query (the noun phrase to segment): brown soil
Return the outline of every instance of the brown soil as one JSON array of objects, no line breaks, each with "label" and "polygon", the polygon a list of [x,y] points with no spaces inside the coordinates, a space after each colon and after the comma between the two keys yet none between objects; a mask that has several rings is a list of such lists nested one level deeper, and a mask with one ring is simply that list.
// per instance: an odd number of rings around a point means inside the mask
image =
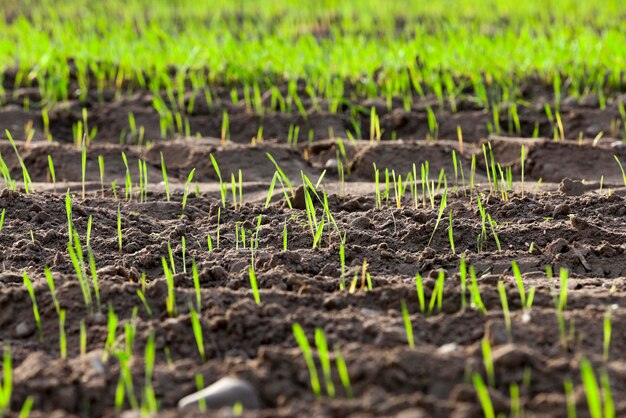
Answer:
[{"label": "brown soil", "polygon": [[[549,120],[544,109],[546,102],[554,107],[553,93],[539,80],[529,80],[522,90],[525,104],[518,107],[519,132],[506,104],[500,105],[498,122],[501,129],[496,129],[493,112],[478,105],[469,92],[456,99],[456,112],[446,100],[443,107],[434,99],[424,100],[416,95],[410,108],[406,109],[401,100],[394,98],[389,104],[385,99],[365,99],[346,81],[346,97],[353,97],[337,105],[337,112],[331,112],[332,104],[324,98],[310,99],[303,82],[298,84],[298,91],[305,114],[301,114],[294,104],[291,112],[281,112],[278,104],[272,109],[271,91],[262,92],[262,103],[265,109],[262,114],[246,107],[243,100],[233,103],[230,97],[231,88],[215,87],[212,102],[208,104],[203,92],[185,93],[181,119],[189,121],[188,135],[206,137],[221,137],[223,112],[229,114],[229,135],[233,142],[249,143],[263,127],[263,139],[286,144],[291,126],[299,128],[298,142],[305,143],[331,137],[370,139],[370,110],[374,107],[379,118],[382,139],[456,139],[459,126],[465,141],[476,142],[493,133],[510,136],[530,137],[535,133],[540,137],[561,136],[556,123]],[[144,138],[152,141],[161,137],[160,114],[153,104],[154,94],[145,92],[136,92],[123,96],[111,90],[100,93],[91,90],[84,101],[72,99],[54,104],[48,112],[50,133],[55,140],[62,142],[73,142],[73,125],[83,120],[83,109],[87,109],[89,129],[97,128],[97,142],[137,144],[138,134],[132,134],[128,114],[133,114],[137,131],[143,127]],[[606,105],[603,109],[597,96],[590,95],[579,98],[567,97],[562,100],[559,107],[565,138],[594,138],[601,133],[603,137],[621,139],[626,136],[625,123],[617,105],[626,101],[626,95],[614,91],[606,100]],[[34,140],[46,140],[42,110],[43,105],[39,90],[36,86],[13,89],[10,75],[6,75],[4,105],[0,109],[0,138],[6,138],[5,128],[18,138],[26,138],[29,129],[34,129]],[[431,108],[436,115],[437,127],[432,132],[429,126],[427,108]],[[277,86],[285,98],[288,92],[287,84]],[[176,103],[168,105],[174,113],[180,105]],[[178,136],[168,130],[166,138]],[[243,97],[243,91],[239,88],[239,97]],[[175,132],[186,132],[184,127]],[[193,99],[193,110],[189,105]]]},{"label": "brown soil", "polygon": [[[521,406],[530,417],[566,416],[565,378],[573,379],[579,416],[586,416],[586,398],[580,382],[579,362],[584,355],[598,369],[608,370],[618,417],[626,414],[626,335],[621,327],[626,301],[626,205],[622,177],[613,155],[626,162],[626,152],[606,142],[491,138],[496,161],[511,167],[516,180],[520,178],[520,145],[527,145],[524,192],[519,181],[507,196],[489,192],[479,140],[483,138],[481,110],[441,116],[440,135],[455,140],[457,125],[462,124],[468,141],[461,155],[457,141],[345,141],[348,172],[344,191],[332,162],[338,152],[335,140],[319,140],[310,145],[286,146],[283,136],[294,117],[279,115],[266,116],[266,137],[279,139],[254,145],[242,144],[256,133],[255,116],[242,112],[231,116],[234,142],[222,147],[217,139],[208,138],[155,142],[151,148],[114,145],[129,109],[145,109],[144,127],[158,131],[158,117],[139,98],[95,107],[90,114],[101,133],[87,155],[87,196],[82,200],[80,151],[68,144],[43,142],[17,143],[34,184],[34,192],[2,190],[0,208],[7,211],[0,237],[0,341],[10,343],[14,364],[14,391],[11,407],[16,414],[28,395],[34,398],[34,416],[114,416],[115,392],[121,368],[114,356],[100,363],[107,334],[106,315],[90,315],[83,304],[80,286],[68,255],[64,190],[73,189],[73,224],[84,242],[88,216],[94,216],[91,242],[100,281],[102,312],[111,306],[120,319],[116,343],[121,349],[125,342],[123,326],[131,322],[135,307],[137,333],[130,367],[138,400],[144,385],[144,348],[149,333],[156,333],[157,359],[153,382],[163,416],[183,416],[176,408],[179,399],[195,391],[195,375],[202,374],[207,385],[229,374],[248,380],[259,393],[263,408],[244,416],[474,417],[482,414],[470,376],[474,371],[485,377],[480,341],[488,338],[493,348],[496,385],[489,390],[496,413],[510,413],[509,387],[519,384]],[[360,278],[354,292],[342,291],[338,234],[324,234],[321,247],[313,249],[304,209],[288,209],[278,184],[269,208],[264,203],[274,167],[265,155],[270,152],[295,184],[303,171],[314,181],[328,168],[321,187],[329,191],[329,205],[340,230],[346,233],[346,263],[349,282],[366,259],[373,290],[363,289]],[[448,206],[432,240],[440,200],[416,208],[408,192],[398,209],[392,199],[375,208],[373,163],[403,175],[428,160],[433,179],[443,167],[448,175]],[[302,325],[313,346],[314,328],[322,327],[331,346],[341,346],[350,374],[355,399],[348,399],[335,372],[336,399],[314,399],[304,359],[291,332],[295,321]],[[468,182],[472,154],[476,154],[482,203],[495,222],[501,251],[490,230],[479,251],[477,240],[482,228],[475,195],[454,180],[451,151],[457,152]],[[220,241],[217,249],[219,191],[209,155],[216,157],[225,180],[242,169],[244,205],[235,209],[230,202],[220,210]],[[134,182],[138,157],[148,162],[148,201],[124,201],[122,150],[128,157]],[[486,314],[463,306],[458,270],[461,255],[476,269]],[[192,330],[188,302],[195,300],[190,261],[196,260],[202,289],[202,323],[207,361],[201,361]],[[419,312],[414,277],[419,272],[424,276],[427,302],[440,269],[446,273],[442,310],[428,316]],[[566,345],[560,337],[554,299],[560,280],[546,278],[545,267],[569,269]],[[254,303],[249,280],[251,249],[236,245],[236,224],[253,231],[262,215],[254,263],[262,304]],[[44,265],[52,270],[60,303],[67,313],[68,358],[60,359],[58,318],[43,273]],[[177,273],[174,277],[178,315],[169,319],[165,303],[167,290],[161,262],[172,244]],[[511,269],[513,259],[519,263],[527,289],[537,287],[532,311],[523,313]],[[615,110],[575,110],[579,130],[602,125]],[[33,279],[43,327],[43,341],[36,332],[31,302],[21,279],[24,271]],[[309,121],[324,127],[336,127],[334,134],[342,137],[348,127],[343,116],[314,114]],[[603,361],[603,318],[609,306],[615,305],[609,361]],[[496,284],[505,283],[512,317],[512,338],[508,339]],[[203,135],[219,136],[220,120],[209,112],[196,116]],[[399,137],[424,137],[424,123],[419,115],[409,118]],[[70,138],[72,112],[54,119],[54,138]],[[1,141],[0,152],[16,179],[22,171],[9,143]],[[0,110],[0,123],[28,121],[32,113],[6,107]],[[415,348],[408,347],[400,305],[406,299],[416,342]],[[161,182],[160,152],[164,155],[172,185],[172,202],[167,202]],[[181,206],[185,178],[196,167],[192,191],[184,211]],[[154,316],[150,317],[136,294],[142,273],[146,274],[145,296]],[[79,328],[84,319],[87,331],[87,355],[79,354]],[[119,253],[116,229],[118,206],[122,214],[123,250]],[[47,155],[54,157],[58,185],[49,183]],[[105,158],[105,195],[101,192],[97,155]],[[454,254],[447,233],[449,211],[453,213]],[[184,235],[187,243],[185,275],[181,240]],[[283,225],[288,231],[288,251],[283,251]],[[213,238],[214,252],[207,251],[207,234]],[[117,200],[109,184],[117,181]]]}]

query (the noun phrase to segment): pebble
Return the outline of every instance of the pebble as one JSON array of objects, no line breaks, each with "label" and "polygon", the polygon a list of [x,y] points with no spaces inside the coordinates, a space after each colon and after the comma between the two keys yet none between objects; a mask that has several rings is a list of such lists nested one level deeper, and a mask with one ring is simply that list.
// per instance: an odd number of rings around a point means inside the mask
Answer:
[{"label": "pebble", "polygon": [[620,149],[624,148],[624,141],[615,141],[610,144],[610,145],[612,149]]},{"label": "pebble", "polygon": [[250,383],[239,378],[225,377],[202,390],[182,398],[178,403],[178,409],[185,409],[197,406],[199,400],[204,400],[207,408],[213,409],[217,409],[225,407],[231,407],[238,402],[242,405],[244,409],[256,409],[260,407],[260,402],[256,391]]},{"label": "pebble", "polygon": [[103,325],[107,323],[107,319],[103,313],[101,312],[96,312],[92,317],[92,323],[98,325]]},{"label": "pebble", "polygon": [[437,354],[448,354],[457,351],[458,347],[459,346],[455,343],[448,343],[439,347],[436,351]]},{"label": "pebble", "polygon": [[325,168],[337,168],[338,166],[338,160],[334,158],[330,158],[332,159],[328,159],[325,164]]},{"label": "pebble", "polygon": [[31,323],[25,321],[21,321],[16,327],[16,331],[15,331],[17,339],[18,338],[26,338],[30,336],[34,333],[35,329],[35,326]]},{"label": "pebble", "polygon": [[424,418],[429,416],[423,409],[417,408],[411,408],[403,410],[396,415],[396,418]]}]

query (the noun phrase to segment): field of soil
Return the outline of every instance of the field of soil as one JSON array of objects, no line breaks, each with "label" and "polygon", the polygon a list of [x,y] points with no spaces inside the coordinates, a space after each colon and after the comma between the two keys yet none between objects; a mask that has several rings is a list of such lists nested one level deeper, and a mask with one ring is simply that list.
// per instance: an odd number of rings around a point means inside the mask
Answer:
[{"label": "field of soil", "polygon": [[[561,105],[566,141],[556,141],[540,104],[521,115],[522,137],[489,136],[485,125],[491,113],[469,107],[453,114],[444,109],[439,115],[438,140],[425,141],[428,130],[425,109],[387,111],[383,101],[363,104],[378,107],[384,134],[381,142],[346,140],[349,121],[344,115],[310,111],[308,119],[278,113],[263,115],[264,141],[250,144],[258,129],[260,117],[241,108],[231,108],[231,140],[223,145],[220,140],[221,110],[207,108],[190,117],[193,137],[159,140],[159,117],[142,95],[90,105],[89,118],[99,133],[86,152],[86,196],[82,197],[81,150],[72,144],[72,124],[81,119],[80,105],[69,102],[50,114],[50,126],[55,142],[45,142],[40,112],[22,109],[23,90],[0,110],[0,128],[10,130],[32,181],[32,190],[24,190],[20,161],[8,140],[0,140],[0,153],[18,187],[0,190],[0,210],[6,214],[0,232],[0,341],[10,344],[13,364],[13,391],[9,416],[16,416],[28,397],[34,401],[31,417],[115,416],[120,377],[129,369],[133,387],[123,386],[122,417],[140,416],[130,394],[141,404],[145,386],[146,342],[152,333],[157,354],[151,382],[163,417],[208,415],[195,409],[178,409],[178,400],[197,391],[197,375],[207,386],[229,375],[250,383],[254,393],[241,400],[244,417],[476,417],[484,414],[472,380],[476,373],[488,382],[482,346],[491,343],[494,377],[488,390],[495,413],[509,416],[568,417],[568,404],[575,402],[580,417],[587,416],[587,397],[581,381],[580,364],[584,357],[609,376],[617,416],[626,416],[626,335],[621,325],[626,318],[626,188],[614,155],[626,163],[626,150],[609,135],[618,112],[614,101],[601,111],[593,99]],[[433,202],[419,200],[417,207],[408,189],[399,203],[392,192],[377,208],[373,166],[404,176],[428,160],[433,183],[444,168],[449,192],[441,223],[438,218],[443,186]],[[84,247],[89,216],[93,217],[90,242],[99,282],[101,312],[89,313],[68,249],[67,189],[71,191],[73,225]],[[301,172],[314,182],[326,171],[317,191],[325,191],[337,227],[326,226],[316,247],[308,223]],[[514,187],[504,193],[490,190],[481,144],[489,142],[501,167],[511,167]],[[306,362],[292,331],[293,323],[300,324],[308,338],[322,386],[322,397],[315,399]],[[421,273],[427,305],[441,271],[445,274],[441,307],[428,315],[420,312],[415,277]],[[328,395],[314,329],[322,328],[331,351],[334,400]],[[194,260],[199,274],[204,361],[199,353],[189,308],[198,302],[191,271]],[[471,305],[468,291],[461,287],[460,260],[473,267],[486,313]],[[67,358],[61,358],[59,319],[43,267],[50,267],[61,308],[66,310]],[[270,153],[293,184],[290,208],[278,181],[269,204],[265,201],[276,168],[266,155]],[[119,145],[120,134],[127,131],[130,110],[152,145]],[[168,288],[161,257],[169,261],[168,244],[172,247],[177,315],[167,314]],[[518,262],[526,290],[536,288],[532,309],[523,309],[510,264]],[[286,142],[290,123],[309,124],[314,137],[293,147]],[[567,304],[560,329],[555,301],[561,296],[559,269],[569,270]],[[233,207],[230,178],[241,170],[243,203]],[[32,281],[42,328],[38,333],[32,302],[22,277],[25,271]],[[343,385],[335,364],[337,346],[349,370],[350,390]],[[146,199],[139,198],[137,159],[147,162]],[[217,176],[209,155],[213,155],[228,186],[226,206],[222,204]],[[497,283],[505,284],[512,329],[509,336]],[[344,138],[345,183],[341,182],[336,163],[341,150],[333,136]],[[136,329],[130,359],[122,366],[117,354],[129,345],[128,329]],[[611,312],[613,328],[607,360],[604,356],[606,311]],[[483,238],[478,200],[494,222]],[[401,302],[406,301],[415,347],[409,346]],[[345,290],[341,287],[340,235],[345,234]],[[125,152],[134,188],[129,199],[125,199]],[[258,282],[260,303],[256,304],[249,279],[251,262]],[[161,154],[168,171],[172,199],[167,199],[161,168]],[[113,341],[108,342],[110,310],[119,318]],[[209,417],[239,415],[230,405],[210,412]],[[241,230],[259,240],[255,249],[240,241]],[[476,155],[476,188],[469,189],[472,155]],[[196,168],[184,209],[185,179]],[[48,155],[55,161],[56,184],[50,180]],[[462,164],[462,174],[454,175],[452,151]],[[104,158],[104,191],[101,186],[98,155]],[[457,125],[464,129],[463,150],[457,140]],[[568,378],[575,388],[568,398],[563,387]],[[81,353],[81,326],[86,330],[85,352]],[[362,278],[365,261],[372,288]],[[530,138],[537,121],[541,138]],[[526,150],[522,184],[521,146]],[[29,142],[24,127],[37,131]],[[511,386],[519,388],[518,400],[511,396]],[[317,218],[322,217],[323,207],[316,201]],[[363,132],[369,132],[369,119],[363,119]],[[118,209],[122,242],[119,250]]]}]

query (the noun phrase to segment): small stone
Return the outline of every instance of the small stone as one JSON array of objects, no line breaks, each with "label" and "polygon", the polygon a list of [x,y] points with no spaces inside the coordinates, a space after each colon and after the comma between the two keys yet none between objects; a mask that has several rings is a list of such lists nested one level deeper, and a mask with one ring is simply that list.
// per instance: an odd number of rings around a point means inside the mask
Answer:
[{"label": "small stone", "polygon": [[337,159],[333,158],[331,158],[327,160],[325,164],[325,168],[336,168],[338,167],[338,163]]},{"label": "small stone", "polygon": [[260,407],[260,402],[256,391],[251,384],[238,378],[226,377],[221,379],[204,389],[183,398],[178,402],[178,409],[185,409],[197,406],[199,400],[204,400],[207,408],[213,409],[217,409],[225,407],[232,407],[235,403],[240,403],[244,409],[256,409]]},{"label": "small stone", "polygon": [[101,312],[96,312],[92,317],[92,323],[96,325],[103,325],[107,323],[107,319],[103,313]]},{"label": "small stone", "polygon": [[22,321],[16,327],[16,331],[15,331],[17,339],[18,338],[26,338],[30,336],[34,333],[35,329],[35,328],[34,324],[28,322]]},{"label": "small stone", "polygon": [[371,225],[371,221],[368,217],[364,216],[360,216],[360,217],[355,218],[350,224],[351,227],[357,229],[368,229]]},{"label": "small stone", "polygon": [[417,408],[411,408],[403,410],[396,415],[396,418],[424,418],[429,416],[423,409]]},{"label": "small stone", "polygon": [[448,343],[439,347],[436,351],[437,354],[446,354],[451,353],[457,351],[458,347],[459,346],[455,343]]},{"label": "small stone", "polygon": [[611,143],[610,146],[613,149],[623,149],[624,147],[624,141],[615,141]]}]

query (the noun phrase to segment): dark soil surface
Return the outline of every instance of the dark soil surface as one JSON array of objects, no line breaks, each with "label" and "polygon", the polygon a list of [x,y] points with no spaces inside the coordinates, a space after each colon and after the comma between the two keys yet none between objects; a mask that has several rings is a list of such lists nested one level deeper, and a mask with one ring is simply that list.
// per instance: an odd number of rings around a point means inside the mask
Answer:
[{"label": "dark soil surface", "polygon": [[[484,338],[491,342],[496,382],[489,390],[496,413],[511,414],[510,386],[517,383],[524,416],[567,417],[564,381],[572,378],[579,416],[587,416],[587,403],[580,377],[580,360],[588,357],[596,371],[607,370],[618,416],[626,415],[626,335],[620,324],[626,319],[626,190],[614,154],[626,163],[626,151],[609,140],[556,141],[543,139],[490,138],[496,161],[513,170],[515,191],[489,193],[482,150],[488,133],[482,127],[490,115],[479,109],[440,115],[439,136],[451,140],[423,141],[427,124],[416,111],[395,128],[401,141],[345,141],[346,185],[340,184],[336,166],[337,141],[325,139],[331,126],[336,136],[345,136],[348,124],[341,116],[314,112],[308,122],[319,125],[313,144],[286,145],[286,131],[299,116],[265,116],[266,141],[250,146],[249,139],[256,134],[255,115],[242,111],[231,116],[233,142],[222,146],[218,138],[221,122],[210,110],[192,117],[192,131],[202,132],[203,138],[153,142],[151,147],[115,145],[131,108],[146,130],[146,138],[158,137],[158,117],[142,97],[96,106],[89,112],[100,133],[87,154],[86,197],[81,197],[81,153],[71,143],[72,110],[55,115],[52,133],[62,143],[39,141],[40,121],[20,107],[0,109],[0,126],[10,122],[19,128],[32,119],[38,132],[33,142],[18,141],[18,149],[31,175],[34,192],[1,190],[0,207],[6,214],[0,234],[0,341],[10,344],[15,372],[11,408],[16,415],[28,395],[34,399],[33,416],[113,416],[121,366],[115,355],[103,356],[107,334],[107,311],[112,308],[119,319],[114,347],[121,350],[126,345],[124,326],[137,328],[129,366],[138,400],[144,386],[144,352],[148,335],[155,333],[157,357],[152,383],[164,417],[194,415],[177,409],[179,399],[196,391],[196,374],[208,385],[225,376],[237,376],[253,384],[263,407],[243,416],[414,417],[475,417],[483,414],[472,381],[472,372],[486,377],[481,344]],[[328,191],[329,207],[342,234],[346,234],[345,254],[348,288],[357,273],[356,288],[341,290],[340,237],[329,227],[315,249],[299,188],[290,210],[278,182],[269,207],[264,204],[275,168],[265,155],[270,152],[297,188],[302,171],[314,181],[327,169],[319,189]],[[314,398],[304,358],[291,331],[294,323],[301,323],[313,348],[315,327],[323,328],[330,347],[339,346],[347,363],[354,397],[349,399],[333,367],[337,398]],[[392,191],[388,202],[376,208],[373,163],[403,175],[428,160],[432,180],[444,168],[448,179],[447,207],[440,225],[436,223],[441,197],[416,207],[408,189],[398,208]],[[73,225],[85,246],[88,216],[94,217],[90,240],[100,285],[101,313],[88,313],[67,249],[68,233],[65,191],[72,189]],[[597,110],[574,105],[563,119],[572,121],[567,137],[594,137],[615,115],[617,109]],[[463,304],[459,266],[462,257],[475,268],[486,314]],[[122,150],[128,158],[133,182],[138,183],[137,158],[147,161],[149,183],[146,201],[140,201],[135,183],[131,201],[124,200]],[[427,302],[440,270],[446,274],[441,309],[427,315],[419,311],[415,274],[423,275]],[[190,320],[189,303],[196,303],[191,260],[197,263],[201,288],[201,315],[206,361],[200,358]],[[59,321],[44,274],[45,265],[51,269],[61,307],[66,310],[67,359],[60,358]],[[178,314],[171,318],[166,311],[167,286],[160,257],[168,257],[168,242],[172,247],[176,272],[174,280]],[[561,266],[569,269],[565,338],[560,334],[555,307]],[[510,266],[518,261],[527,290],[537,287],[532,310],[523,310]],[[42,324],[42,337],[36,330],[32,304],[21,277],[25,271],[33,281]],[[21,179],[20,164],[8,141],[0,141],[0,152],[15,179]],[[209,155],[214,155],[229,186],[227,205],[223,207]],[[612,310],[613,330],[608,360],[603,359],[603,322],[607,308]],[[232,206],[230,176],[242,170],[244,204]],[[498,291],[500,280],[505,286],[511,311],[512,335],[508,337]],[[482,226],[477,197],[496,224],[478,246]],[[400,300],[408,304],[416,347],[408,347]],[[256,250],[237,242],[240,226],[252,237],[261,216]],[[167,200],[161,174],[161,152],[172,184],[172,201]],[[254,302],[249,279],[251,262],[257,274],[261,303]],[[192,168],[196,169],[186,207],[182,209],[184,182]],[[453,177],[452,149],[462,163],[465,181]],[[472,154],[477,156],[476,190],[468,189]],[[97,156],[105,157],[105,191],[101,191]],[[456,125],[462,125],[467,142],[462,153],[456,139]],[[526,145],[525,182],[522,193],[520,146]],[[369,291],[360,278],[364,260],[373,285]],[[81,354],[79,338],[82,321],[87,331],[86,353]],[[381,112],[383,125],[395,126],[397,114]],[[50,183],[48,155],[55,161],[57,184]],[[118,250],[117,209],[121,210],[122,252]],[[146,276],[144,292],[151,316],[137,296]],[[451,249],[448,233],[450,211],[455,250]],[[213,411],[211,416],[230,416],[231,409]],[[287,228],[288,250],[283,250],[283,228]],[[548,278],[545,268],[550,265],[556,277]],[[213,251],[208,250],[207,235],[212,239]],[[314,348],[320,377],[323,372]],[[183,259],[182,237],[187,245]],[[124,410],[132,408],[126,397]]]},{"label": "dark soil surface", "polygon": [[[221,137],[223,113],[228,113],[229,125],[228,134],[233,142],[248,143],[257,136],[261,127],[265,141],[287,143],[291,126],[299,129],[298,142],[305,143],[331,137],[370,139],[371,109],[375,108],[380,124],[382,139],[457,139],[457,129],[461,128],[465,142],[476,142],[492,134],[527,137],[562,137],[556,121],[548,117],[544,106],[549,105],[552,113],[557,112],[552,87],[538,79],[525,82],[522,91],[524,102],[517,110],[519,122],[517,126],[507,103],[498,105],[497,125],[493,110],[477,103],[471,90],[454,100],[454,109],[449,99],[440,104],[435,98],[423,99],[415,94],[409,107],[397,98],[391,100],[366,98],[346,81],[346,98],[338,103],[308,95],[304,82],[298,83],[297,91],[302,103],[301,111],[295,104],[280,106],[279,102],[271,100],[271,90],[261,92],[261,110],[245,104],[243,99],[236,102],[231,101],[231,87],[215,86],[209,102],[202,91],[190,92],[181,95],[175,90],[173,103],[163,91],[159,98],[173,115],[180,113],[182,126],[175,126],[164,133],[168,139],[185,133],[191,136]],[[143,129],[143,141],[163,138],[160,122],[163,111],[155,105],[155,94],[129,88],[129,94],[122,95],[119,90],[89,91],[83,101],[73,98],[50,105],[43,102],[37,85],[14,89],[10,72],[5,75],[3,105],[0,109],[0,138],[6,138],[5,129],[10,130],[14,137],[26,137],[29,130],[34,130],[34,140],[48,138],[41,108],[48,107],[49,133],[58,142],[73,142],[73,129],[79,121],[83,121],[83,110],[87,111],[89,129],[97,129],[98,142],[136,144],[139,140],[138,130]],[[558,105],[564,138],[594,138],[601,133],[604,138],[622,139],[626,134],[624,116],[620,113],[619,104],[626,102],[626,95],[617,91],[601,101],[596,95],[563,98]],[[433,110],[436,120],[436,128],[429,125],[428,108]],[[289,87],[284,83],[276,87],[286,98]],[[80,91],[77,82],[73,79],[69,91]],[[129,118],[131,113],[136,127],[133,134]],[[238,97],[244,97],[242,88],[238,90]],[[492,96],[499,97],[495,90]]]}]

